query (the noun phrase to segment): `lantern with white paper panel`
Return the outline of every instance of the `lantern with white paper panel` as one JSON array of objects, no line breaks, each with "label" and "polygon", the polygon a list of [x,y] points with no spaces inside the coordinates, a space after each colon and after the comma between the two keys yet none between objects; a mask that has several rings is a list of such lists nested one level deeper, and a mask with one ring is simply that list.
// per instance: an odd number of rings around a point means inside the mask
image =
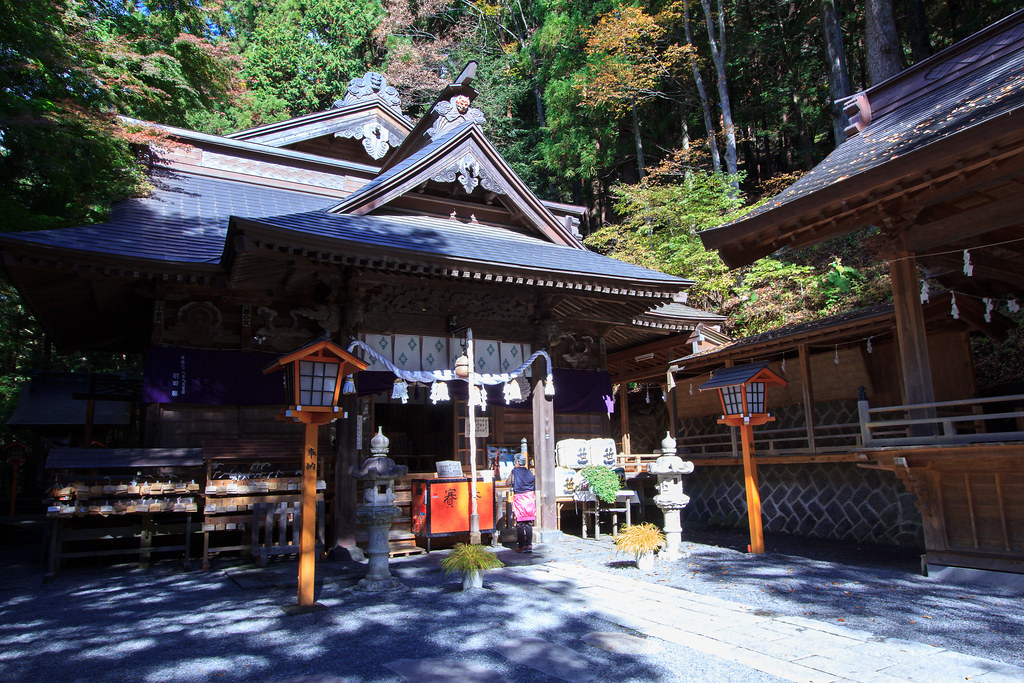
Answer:
[{"label": "lantern with white paper panel", "polygon": [[770,370],[766,363],[727,367],[716,371],[708,382],[698,388],[702,391],[715,390],[719,392],[723,413],[718,423],[740,428],[741,436],[746,494],[751,542],[749,548],[751,553],[764,553],[764,547],[760,497],[758,491],[756,465],[754,461],[753,427],[775,420],[766,410],[767,387],[772,386],[784,386],[786,381]]},{"label": "lantern with white paper panel", "polygon": [[282,412],[283,417],[305,425],[305,437],[303,457],[300,547],[298,577],[298,609],[310,609],[314,607],[314,562],[317,465],[317,434],[319,425],[328,423],[339,417],[338,399],[342,386],[342,378],[365,369],[368,364],[330,341],[325,340],[312,343],[283,356],[264,368],[264,374],[280,370],[284,372],[287,408]]}]

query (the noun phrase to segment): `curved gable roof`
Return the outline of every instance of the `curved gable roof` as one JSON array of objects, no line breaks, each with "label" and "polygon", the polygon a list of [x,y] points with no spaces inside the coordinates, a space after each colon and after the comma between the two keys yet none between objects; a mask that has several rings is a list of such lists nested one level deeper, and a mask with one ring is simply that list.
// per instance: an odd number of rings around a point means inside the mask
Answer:
[{"label": "curved gable roof", "polygon": [[331,213],[369,214],[431,180],[454,183],[461,182],[467,160],[476,165],[477,177],[473,179],[484,189],[501,196],[538,234],[555,243],[583,250],[584,246],[568,224],[561,223],[542,201],[534,195],[492,145],[476,123],[463,123],[443,133],[378,176],[331,209]]}]

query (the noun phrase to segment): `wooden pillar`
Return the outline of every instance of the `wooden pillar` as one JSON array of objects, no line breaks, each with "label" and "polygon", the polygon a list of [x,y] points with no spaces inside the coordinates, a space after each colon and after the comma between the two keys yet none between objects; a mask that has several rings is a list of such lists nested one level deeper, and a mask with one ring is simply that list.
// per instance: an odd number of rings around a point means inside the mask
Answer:
[{"label": "wooden pillar", "polygon": [[755,553],[764,553],[764,546],[761,510],[761,503],[758,488],[756,465],[754,458],[753,427],[748,424],[740,426],[748,519],[751,541],[748,552]]},{"label": "wooden pillar", "polygon": [[628,386],[626,380],[619,383],[619,407],[621,426],[621,448],[623,453],[627,455],[631,455],[631,438],[629,428]]},{"label": "wooden pillar", "polygon": [[358,504],[356,482],[349,474],[349,466],[360,466],[357,439],[359,416],[359,401],[357,396],[352,395],[341,398],[342,418],[336,422],[337,440],[334,480],[334,505],[333,509],[334,547],[347,548],[351,554],[356,546],[355,531],[355,515]]},{"label": "wooden pillar", "polygon": [[808,347],[807,344],[800,344],[798,348],[799,356],[799,361],[802,377],[802,393],[804,408],[806,429],[808,442],[808,452],[812,454],[816,453],[816,446],[814,433],[816,424],[814,408],[813,390]]},{"label": "wooden pillar", "polygon": [[300,550],[298,576],[298,607],[311,607],[314,603],[316,511],[317,447],[319,425],[307,423],[304,426],[304,451],[302,476]]},{"label": "wooden pillar", "polygon": [[[934,402],[934,394],[925,324],[920,299],[920,286],[916,258],[913,254],[904,252],[896,256],[890,263],[890,276],[894,300],[897,337],[903,378],[904,402],[908,404],[922,404]],[[913,425],[911,429],[911,435],[926,435],[932,433],[931,425]],[[934,408],[911,412],[911,419],[933,417],[935,413]]]},{"label": "wooden pillar", "polygon": [[[536,481],[537,524],[539,528],[552,531],[558,528],[556,495],[554,414],[552,400],[547,398],[544,393],[544,384],[547,374],[547,364],[543,358],[537,358],[532,367],[532,383],[533,443]],[[555,387],[556,392],[560,389]]]},{"label": "wooden pillar", "polygon": [[670,399],[668,403],[669,421],[669,431],[673,439],[678,439],[677,430],[678,408],[677,391],[676,387],[669,388],[666,384],[666,390],[668,393]]}]

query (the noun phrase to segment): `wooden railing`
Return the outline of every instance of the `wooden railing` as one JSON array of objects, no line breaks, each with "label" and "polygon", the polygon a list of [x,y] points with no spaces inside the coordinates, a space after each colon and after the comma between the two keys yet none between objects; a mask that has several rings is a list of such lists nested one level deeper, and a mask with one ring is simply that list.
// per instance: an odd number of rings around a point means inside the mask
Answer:
[{"label": "wooden railing", "polygon": [[[758,428],[754,432],[754,452],[760,456],[777,456],[840,453],[849,453],[861,446],[861,431],[859,423],[840,423],[831,425],[816,425],[814,431],[814,448],[809,443],[806,427],[767,429]],[[714,434],[687,437],[677,436],[677,446],[681,455],[685,458],[740,457],[739,435],[734,436],[728,428],[722,427],[725,431]]]},{"label": "wooden railing", "polygon": [[[861,439],[864,447],[961,444],[1024,440],[1024,394],[1014,395],[872,408],[865,399],[858,402]],[[996,405],[1003,403],[1010,404],[1013,409],[987,413],[983,411],[985,405]],[[1013,428],[1008,430],[1006,421],[1012,421]]]}]

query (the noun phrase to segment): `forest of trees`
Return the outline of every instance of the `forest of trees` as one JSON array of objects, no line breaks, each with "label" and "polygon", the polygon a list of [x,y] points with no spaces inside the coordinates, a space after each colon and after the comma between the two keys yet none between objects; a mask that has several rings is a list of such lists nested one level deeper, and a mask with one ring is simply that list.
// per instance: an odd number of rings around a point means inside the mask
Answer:
[{"label": "forest of trees", "polygon": [[[480,62],[477,103],[487,114],[486,132],[516,171],[543,198],[587,205],[593,214],[588,244],[602,253],[697,280],[689,303],[730,315],[730,333],[742,335],[888,298],[886,276],[851,239],[797,253],[777,254],[743,270],[727,272],[716,254],[704,251],[694,232],[719,224],[783,188],[834,149],[845,125],[833,101],[881,80],[1024,6],[1024,0],[669,0],[659,1],[585,0],[0,0],[0,231],[42,229],[102,220],[112,200],[145,192],[145,179],[136,157],[153,133],[117,115],[221,134],[328,108],[344,93],[348,80],[370,69],[380,71],[400,90],[407,113],[415,119],[470,58]],[[8,283],[0,282],[0,397],[9,400],[16,380],[30,367],[56,362]],[[66,365],[94,364],[95,358],[60,359]]]}]

